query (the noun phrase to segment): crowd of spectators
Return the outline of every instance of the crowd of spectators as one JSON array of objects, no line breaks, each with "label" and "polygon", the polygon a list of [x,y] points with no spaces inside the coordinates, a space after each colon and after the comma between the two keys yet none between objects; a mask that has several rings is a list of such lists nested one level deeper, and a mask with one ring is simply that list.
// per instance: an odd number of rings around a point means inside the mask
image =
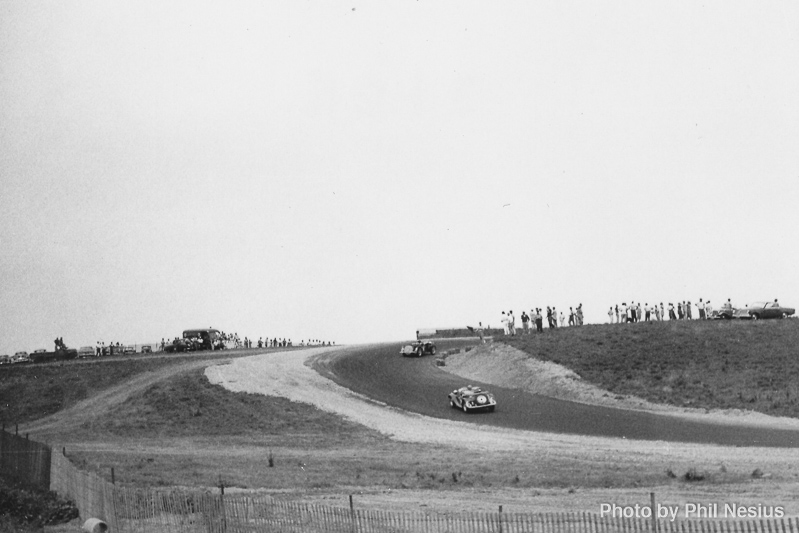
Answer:
[{"label": "crowd of spectators", "polygon": [[[714,309],[710,300],[704,301],[701,297],[698,302],[694,304],[690,301],[678,301],[675,305],[672,301],[665,305],[663,302],[652,304],[631,301],[629,305],[625,302],[619,305],[610,306],[607,314],[609,323],[632,323],[642,321],[687,320],[692,320],[696,318],[702,320],[714,317]],[[732,310],[733,308],[730,298],[720,306],[722,310]],[[697,313],[693,315],[695,306]]]},{"label": "crowd of spectators", "polygon": [[[521,334],[529,334],[534,330],[537,332],[543,332],[543,322],[545,317],[549,329],[554,329],[558,327],[565,327],[568,319],[568,326],[580,326],[584,324],[584,320],[582,304],[579,304],[575,307],[569,307],[568,316],[564,316],[563,312],[558,312],[555,306],[547,306],[545,315],[540,307],[531,309],[530,314],[523,310],[520,316],[521,328]],[[515,336],[517,333],[516,318],[511,309],[509,312],[502,311],[501,322],[502,322],[505,335]]]}]

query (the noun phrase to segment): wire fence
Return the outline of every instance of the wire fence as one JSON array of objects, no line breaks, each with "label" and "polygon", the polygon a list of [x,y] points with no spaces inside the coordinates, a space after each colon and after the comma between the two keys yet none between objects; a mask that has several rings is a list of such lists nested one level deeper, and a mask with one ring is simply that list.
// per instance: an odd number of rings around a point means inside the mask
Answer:
[{"label": "wire fence", "polygon": [[42,488],[47,488],[74,502],[80,511],[80,519],[98,518],[106,522],[112,531],[124,533],[157,533],[161,532],[200,533],[274,532],[285,533],[799,533],[799,521],[796,517],[737,520],[729,519],[682,519],[672,520],[602,516],[596,513],[506,513],[500,505],[498,512],[474,512],[444,513],[356,509],[350,497],[350,508],[345,508],[281,501],[264,495],[226,494],[222,485],[219,491],[165,491],[118,486],[93,473],[83,471],[73,464],[62,450],[53,452],[48,446],[8,432],[4,428],[0,435],[0,475],[28,482]]}]

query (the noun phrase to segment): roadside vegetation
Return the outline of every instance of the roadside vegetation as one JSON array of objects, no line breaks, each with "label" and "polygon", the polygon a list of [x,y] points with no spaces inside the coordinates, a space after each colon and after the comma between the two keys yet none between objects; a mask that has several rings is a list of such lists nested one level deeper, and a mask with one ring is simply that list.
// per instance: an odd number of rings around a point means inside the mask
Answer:
[{"label": "roadside vegetation", "polygon": [[136,375],[148,372],[154,372],[187,360],[206,359],[213,360],[252,355],[252,351],[212,352],[200,354],[153,355],[130,358],[107,358],[65,361],[43,364],[7,365],[0,368],[0,422],[8,428],[14,425],[33,421],[67,408],[107,388],[125,381]]},{"label": "roadside vegetation", "polygon": [[571,369],[583,379],[617,395],[632,395],[657,403],[713,409],[742,409],[780,416],[799,417],[799,319],[759,321],[729,320],[642,322],[631,324],[594,325],[546,330],[541,334],[508,336],[495,338],[540,359],[556,363]]},{"label": "roadside vegetation", "polygon": [[0,476],[0,531],[21,533],[28,532],[42,531],[44,526],[49,526],[66,523],[78,517],[78,510],[72,502],[62,499],[55,492],[41,490]]}]

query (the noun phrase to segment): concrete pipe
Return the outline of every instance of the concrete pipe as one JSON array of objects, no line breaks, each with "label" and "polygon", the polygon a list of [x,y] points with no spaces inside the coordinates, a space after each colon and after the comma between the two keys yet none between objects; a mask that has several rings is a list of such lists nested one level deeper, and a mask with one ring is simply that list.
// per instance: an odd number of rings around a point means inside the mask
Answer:
[{"label": "concrete pipe", "polygon": [[108,526],[105,522],[100,519],[96,518],[88,518],[85,522],[82,528],[85,531],[89,533],[106,533],[108,530]]}]

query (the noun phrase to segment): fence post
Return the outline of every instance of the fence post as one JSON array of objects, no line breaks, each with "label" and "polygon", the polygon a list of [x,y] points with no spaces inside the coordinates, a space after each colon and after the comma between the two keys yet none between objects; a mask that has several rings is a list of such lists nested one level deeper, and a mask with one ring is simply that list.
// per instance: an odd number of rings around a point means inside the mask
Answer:
[{"label": "fence post", "polygon": [[221,529],[222,533],[226,532],[226,519],[224,499],[224,484],[222,480],[221,474],[219,474],[220,497],[221,517]]},{"label": "fence post", "polygon": [[503,533],[503,523],[502,518],[503,506],[499,504],[498,511],[498,523],[499,533]]},{"label": "fence post", "polygon": [[357,529],[357,524],[354,507],[353,498],[351,493],[348,498],[349,500],[350,513],[351,525],[351,532],[356,533]]},{"label": "fence post", "polygon": [[658,533],[658,526],[656,510],[656,505],[655,494],[656,493],[652,492],[650,493],[651,509],[652,533]]}]

